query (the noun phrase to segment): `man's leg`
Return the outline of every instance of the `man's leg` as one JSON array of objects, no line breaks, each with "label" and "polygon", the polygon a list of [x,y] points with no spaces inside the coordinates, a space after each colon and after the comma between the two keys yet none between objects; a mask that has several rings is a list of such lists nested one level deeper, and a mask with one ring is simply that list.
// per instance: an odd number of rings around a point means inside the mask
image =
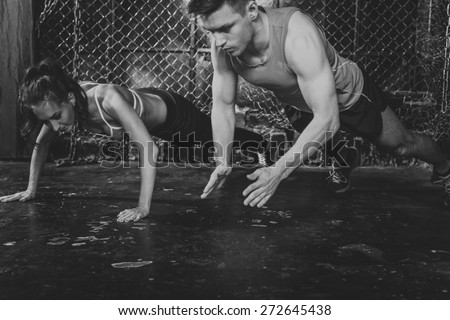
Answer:
[{"label": "man's leg", "polygon": [[397,156],[414,157],[422,160],[433,165],[435,171],[439,174],[444,174],[448,172],[450,168],[450,163],[446,158],[442,151],[435,141],[425,134],[414,133],[405,129],[398,118],[394,113],[391,108],[388,107],[381,113],[383,126],[382,128],[381,135],[373,141],[377,146]]},{"label": "man's leg", "polygon": [[327,158],[325,161],[330,161],[331,169],[327,178],[327,186],[330,191],[336,193],[343,193],[349,190],[351,185],[350,182],[350,176],[352,171],[359,166],[360,160],[360,155],[358,149],[346,144],[338,150],[339,154],[333,154],[333,150],[339,146],[340,141],[345,141],[344,136],[342,131],[338,131],[333,137],[333,139],[328,141],[325,147]]},{"label": "man's leg", "polygon": [[[325,153],[328,157],[325,160],[331,167],[327,181],[328,188],[331,192],[338,193],[343,193],[349,190],[350,186],[350,174],[359,164],[359,151],[354,147],[350,147],[346,145],[342,148],[338,148],[339,154],[334,156],[333,151],[340,141],[344,141],[344,137],[341,131],[338,131],[334,136],[325,146]],[[301,112],[292,107],[286,107],[286,114],[294,129],[299,132],[302,132],[310,122],[313,116],[312,113]]]},{"label": "man's leg", "polygon": [[447,204],[450,194],[450,162],[446,157],[438,145],[433,139],[426,135],[418,133],[414,133],[406,130],[392,110],[389,107],[381,113],[383,126],[380,136],[372,141],[379,147],[397,156],[410,157],[414,157],[424,161],[433,165],[433,169],[432,182],[440,183],[444,184]]},{"label": "man's leg", "polygon": [[269,142],[267,141],[258,133],[241,128],[236,127],[234,133],[234,140],[233,149],[238,149],[241,153],[246,159],[241,159],[240,165],[254,167],[260,167],[271,166],[273,163],[270,158],[269,150],[267,149]]}]

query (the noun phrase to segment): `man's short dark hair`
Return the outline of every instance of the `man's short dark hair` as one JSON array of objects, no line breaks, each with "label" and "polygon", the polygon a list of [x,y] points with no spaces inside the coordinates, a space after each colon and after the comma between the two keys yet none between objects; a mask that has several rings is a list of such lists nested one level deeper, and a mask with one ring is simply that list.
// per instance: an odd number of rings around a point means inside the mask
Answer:
[{"label": "man's short dark hair", "polygon": [[199,16],[207,16],[211,14],[222,6],[226,3],[238,13],[243,14],[247,3],[251,0],[190,0],[187,6],[188,13],[193,14]]}]

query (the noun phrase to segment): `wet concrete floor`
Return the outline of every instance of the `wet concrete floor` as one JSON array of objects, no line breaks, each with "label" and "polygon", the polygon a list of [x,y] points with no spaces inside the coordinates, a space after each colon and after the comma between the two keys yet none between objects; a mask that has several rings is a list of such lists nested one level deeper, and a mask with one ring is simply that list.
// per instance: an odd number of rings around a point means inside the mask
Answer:
[{"label": "wet concrete floor", "polygon": [[[27,203],[0,203],[0,299],[450,299],[450,210],[442,207],[441,188],[428,183],[430,171],[422,168],[361,168],[354,171],[352,191],[339,197],[327,193],[324,182],[327,172],[322,169],[299,169],[282,184],[265,209],[245,208],[241,194],[247,184],[245,175],[252,171],[236,170],[223,189],[210,198],[202,201],[199,197],[212,169],[206,167],[182,169],[173,166],[159,169],[151,216],[139,222],[122,224],[114,220],[121,210],[136,206],[139,186],[139,172],[136,167],[108,169],[95,165],[59,168],[47,163],[41,179],[39,198]],[[25,189],[27,183],[28,163],[0,162],[0,195]]]}]

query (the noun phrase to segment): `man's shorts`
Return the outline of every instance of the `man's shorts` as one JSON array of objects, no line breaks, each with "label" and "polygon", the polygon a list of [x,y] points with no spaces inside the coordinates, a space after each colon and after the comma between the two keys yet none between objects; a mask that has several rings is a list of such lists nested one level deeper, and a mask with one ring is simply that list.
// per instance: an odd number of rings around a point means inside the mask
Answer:
[{"label": "man's shorts", "polygon": [[[362,94],[355,104],[345,111],[340,112],[340,129],[345,131],[353,135],[365,138],[372,141],[380,136],[382,129],[382,120],[381,113],[385,110],[388,105],[396,104],[393,108],[397,108],[397,103],[386,95],[370,78],[364,70],[362,70],[364,80],[364,84]],[[286,106],[285,109],[287,116],[295,130],[302,132],[313,118],[313,113],[303,112],[290,106]]]},{"label": "man's shorts", "polygon": [[345,111],[340,112],[340,129],[346,131],[355,136],[359,136],[372,141],[380,136],[383,126],[381,113],[386,109],[389,104],[388,96],[373,82],[364,70],[361,71],[363,72],[364,84],[362,94],[355,104]]}]

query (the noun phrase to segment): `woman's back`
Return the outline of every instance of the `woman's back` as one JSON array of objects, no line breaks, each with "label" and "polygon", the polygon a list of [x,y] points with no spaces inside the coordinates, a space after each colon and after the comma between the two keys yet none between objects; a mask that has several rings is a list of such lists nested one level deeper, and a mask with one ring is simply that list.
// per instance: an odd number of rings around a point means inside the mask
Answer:
[{"label": "woman's back", "polygon": [[120,139],[123,135],[123,129],[118,118],[108,111],[108,107],[103,103],[105,96],[114,92],[119,93],[127,104],[138,114],[149,132],[152,132],[153,129],[164,124],[167,114],[167,106],[159,92],[166,93],[160,89],[145,88],[134,90],[124,87],[112,84],[100,84],[92,82],[81,82],[80,85],[86,93],[88,100],[89,121],[82,125],[87,129],[92,132],[108,134],[111,137]]}]

